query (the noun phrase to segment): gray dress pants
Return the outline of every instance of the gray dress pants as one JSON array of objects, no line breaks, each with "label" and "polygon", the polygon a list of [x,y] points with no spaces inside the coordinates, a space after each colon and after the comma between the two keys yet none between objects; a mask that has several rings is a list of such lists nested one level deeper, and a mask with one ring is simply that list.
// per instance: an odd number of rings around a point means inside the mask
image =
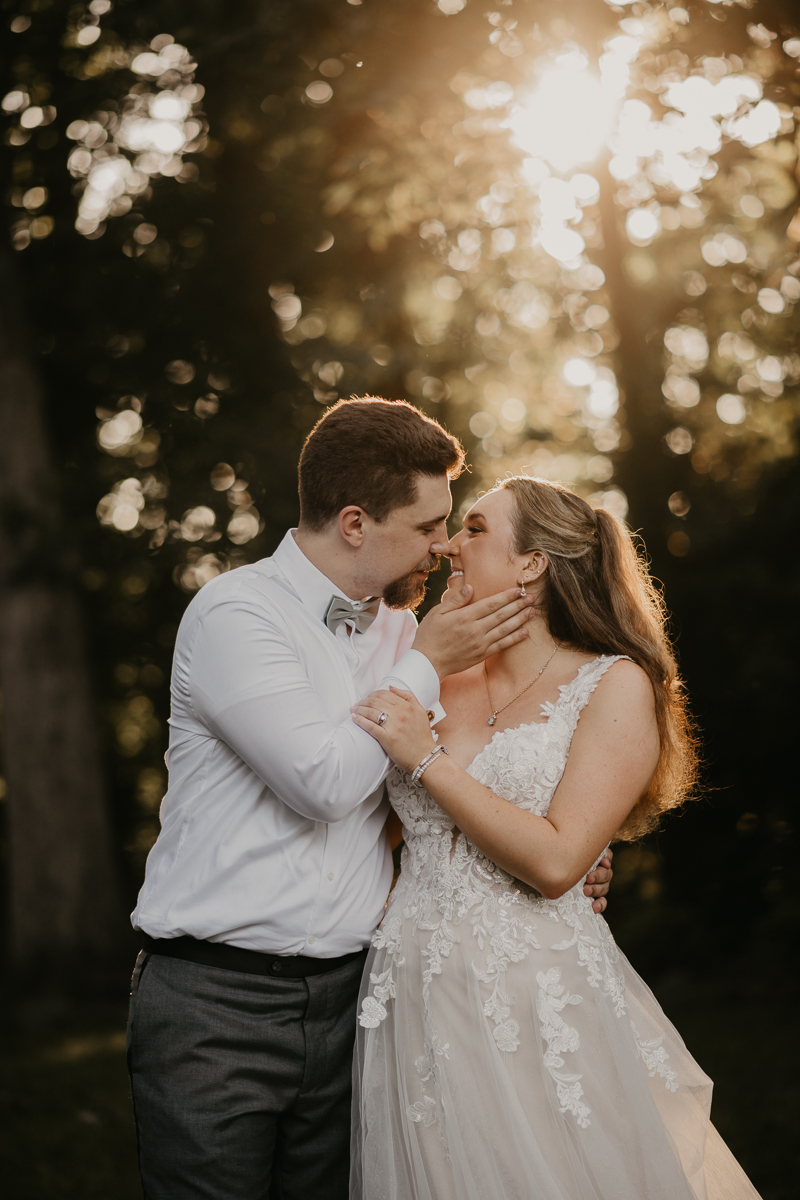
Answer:
[{"label": "gray dress pants", "polygon": [[344,1200],[348,1193],[352,1053],[363,956],[328,973],[299,979],[274,978],[203,965],[141,951],[133,976],[128,1035],[128,1059],[138,1136],[140,1169],[146,1200]]}]

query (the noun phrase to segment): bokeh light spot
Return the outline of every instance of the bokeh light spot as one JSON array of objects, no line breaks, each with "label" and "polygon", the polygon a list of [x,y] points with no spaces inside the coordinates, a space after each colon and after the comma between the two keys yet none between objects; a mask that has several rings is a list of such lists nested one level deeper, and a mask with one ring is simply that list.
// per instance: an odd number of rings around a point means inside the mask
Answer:
[{"label": "bokeh light spot", "polygon": [[320,73],[327,77],[332,78],[339,76],[344,70],[344,64],[338,58],[327,58],[320,63],[319,68]]},{"label": "bokeh light spot", "polygon": [[691,542],[688,534],[682,530],[671,533],[667,540],[667,547],[670,553],[677,557],[683,557],[687,555],[690,549]]},{"label": "bokeh light spot", "polygon": [[461,295],[463,290],[461,285],[455,277],[451,276],[442,276],[436,282],[434,286],[437,293],[440,297],[448,301],[456,301]]},{"label": "bokeh light spot", "polygon": [[677,491],[668,498],[668,509],[675,515],[679,517],[683,517],[687,515],[691,506],[691,502],[684,492]]},{"label": "bokeh light spot", "polygon": [[764,288],[759,290],[757,298],[760,306],[765,312],[772,314],[778,314],[783,312],[786,306],[784,298],[780,292],[772,288]]},{"label": "bokeh light spot", "polygon": [[333,87],[325,81],[317,80],[309,84],[305,90],[305,94],[311,103],[318,105],[322,105],[328,103],[333,95]]},{"label": "bokeh light spot", "polygon": [[165,373],[170,382],[179,385],[183,385],[187,384],[193,380],[195,376],[195,369],[192,363],[181,359],[176,359],[167,364],[165,368]]},{"label": "bokeh light spot", "polygon": [[210,481],[213,488],[218,491],[225,491],[229,489],[235,481],[236,477],[234,470],[228,463],[220,462],[214,467],[210,473]]},{"label": "bokeh light spot", "polygon": [[206,506],[197,506],[184,513],[180,527],[180,535],[184,540],[192,542],[200,540],[213,530],[216,519],[215,512]]},{"label": "bokeh light spot", "polygon": [[746,415],[746,409],[743,400],[739,395],[728,393],[719,397],[716,403],[716,413],[725,424],[735,425],[744,422]]},{"label": "bokeh light spot", "polygon": [[684,427],[676,427],[667,434],[665,440],[670,450],[677,455],[681,455],[688,454],[693,448],[693,439],[689,430]]},{"label": "bokeh light spot", "polygon": [[252,510],[234,514],[227,528],[227,535],[230,541],[237,545],[243,545],[258,535],[260,525],[258,515]]},{"label": "bokeh light spot", "polygon": [[574,386],[588,386],[595,380],[597,372],[595,367],[589,362],[582,358],[569,358],[562,367],[562,373],[566,381]]},{"label": "bokeh light spot", "polygon": [[123,410],[111,418],[103,422],[98,429],[98,440],[102,449],[113,455],[126,454],[130,447],[141,439],[142,433],[142,419],[138,412],[130,410]]},{"label": "bokeh light spot", "polygon": [[492,435],[497,430],[497,421],[490,413],[483,411],[478,411],[471,416],[469,423],[470,431],[477,437],[481,439]]}]

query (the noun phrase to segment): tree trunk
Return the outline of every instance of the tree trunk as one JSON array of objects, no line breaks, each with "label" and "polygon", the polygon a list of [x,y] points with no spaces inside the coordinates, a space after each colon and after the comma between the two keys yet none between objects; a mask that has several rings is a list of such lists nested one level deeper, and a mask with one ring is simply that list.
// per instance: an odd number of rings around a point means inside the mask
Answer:
[{"label": "tree trunk", "polygon": [[661,313],[651,291],[636,287],[625,275],[623,261],[629,246],[620,234],[620,220],[615,202],[615,185],[605,159],[594,171],[600,184],[600,205],[604,250],[592,254],[604,272],[614,320],[620,337],[617,353],[617,373],[625,401],[626,430],[630,438],[630,445],[618,464],[616,475],[627,496],[630,506],[629,520],[633,527],[642,531],[646,542],[654,543],[661,537],[669,515],[666,502],[671,490],[672,467],[664,447],[663,438],[667,428],[661,391],[662,372],[660,358],[647,339],[663,335]]},{"label": "tree trunk", "polygon": [[40,383],[26,347],[19,307],[19,292],[7,255],[0,251],[0,687],[4,699],[3,752],[8,801],[12,979],[23,991],[59,995],[94,983],[125,944],[99,750],[77,591],[66,568],[55,475],[48,451]]}]

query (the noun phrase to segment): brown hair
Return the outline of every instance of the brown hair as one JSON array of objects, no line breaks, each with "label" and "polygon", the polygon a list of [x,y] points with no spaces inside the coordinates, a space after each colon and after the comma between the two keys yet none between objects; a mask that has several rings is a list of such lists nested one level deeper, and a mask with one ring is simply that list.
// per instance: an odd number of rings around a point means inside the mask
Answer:
[{"label": "brown hair", "polygon": [[417,494],[416,475],[457,477],[463,468],[465,454],[460,442],[433,420],[405,401],[390,401],[370,396],[340,401],[325,413],[308,436],[300,456],[299,487],[302,525],[315,531],[325,528],[347,505],[359,505],[375,522],[383,522],[394,509],[414,504]]},{"label": "brown hair", "polygon": [[646,672],[653,688],[661,754],[653,779],[618,832],[615,840],[636,840],[656,825],[661,814],[694,797],[698,773],[697,740],[667,634],[665,605],[628,530],[607,511],[592,508],[585,500],[558,484],[522,476],[507,478],[499,486],[512,492],[516,502],[513,520],[516,554],[539,550],[549,557],[542,608],[552,637],[585,652],[628,656]]}]

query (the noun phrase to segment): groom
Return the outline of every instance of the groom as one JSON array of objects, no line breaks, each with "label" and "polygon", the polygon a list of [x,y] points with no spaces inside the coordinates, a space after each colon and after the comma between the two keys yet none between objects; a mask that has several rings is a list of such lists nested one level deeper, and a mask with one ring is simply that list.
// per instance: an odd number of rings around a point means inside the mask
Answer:
[{"label": "groom", "polygon": [[[221,576],[204,587],[186,610],[175,645],[168,790],[161,807],[161,833],[151,853],[133,921],[143,940],[132,983],[128,1055],[146,1200],[345,1200],[348,1189],[351,1062],[358,988],[370,938],[380,920],[392,877],[383,782],[390,763],[376,741],[352,724],[349,708],[360,696],[391,683],[414,693],[436,722],[440,681],[525,637],[529,600],[512,590],[469,606],[470,589],[436,607],[418,626],[411,612],[423,597],[427,574],[448,550],[449,482],[463,469],[464,449],[442,427],[408,404],[369,398],[341,402],[324,414],[305,444],[300,461],[300,525],[288,533],[272,557]],[[597,870],[586,893],[603,897],[611,872]]]}]

